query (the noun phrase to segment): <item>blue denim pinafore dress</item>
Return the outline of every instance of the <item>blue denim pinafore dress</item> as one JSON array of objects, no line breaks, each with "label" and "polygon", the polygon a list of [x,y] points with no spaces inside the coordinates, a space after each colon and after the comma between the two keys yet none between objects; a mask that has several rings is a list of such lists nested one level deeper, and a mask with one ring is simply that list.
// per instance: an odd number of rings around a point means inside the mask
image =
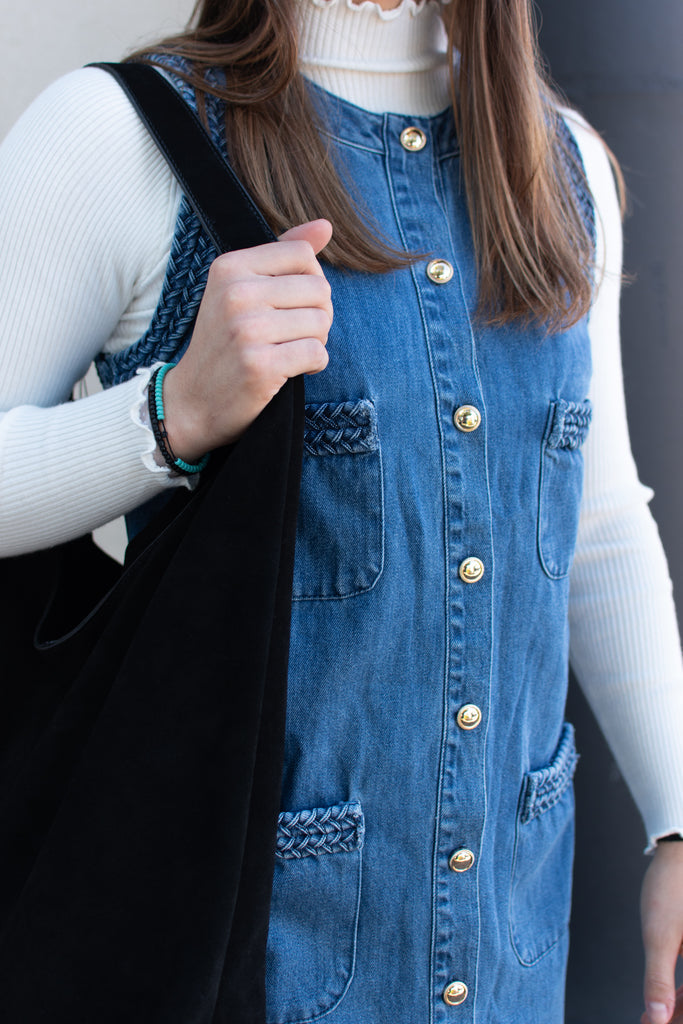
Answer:
[{"label": "blue denim pinafore dress", "polygon": [[[405,270],[376,277],[327,268],[335,310],[327,370],[306,380],[307,418],[294,588],[285,768],[267,972],[268,1024],[562,1024],[573,850],[574,732],[564,721],[568,653],[567,600],[582,485],[582,446],[589,424],[590,347],[585,322],[554,336],[530,327],[489,328],[475,322],[476,286],[472,244],[451,112],[427,119],[369,113],[316,89],[340,168],[359,204],[394,245],[429,254]],[[154,359],[176,358],[186,344],[214,252],[183,201],[163,296],[147,336],[125,352],[99,361],[104,383],[117,383]],[[224,145],[220,104],[209,106],[215,140]],[[590,220],[593,213],[577,172],[575,198]]]}]

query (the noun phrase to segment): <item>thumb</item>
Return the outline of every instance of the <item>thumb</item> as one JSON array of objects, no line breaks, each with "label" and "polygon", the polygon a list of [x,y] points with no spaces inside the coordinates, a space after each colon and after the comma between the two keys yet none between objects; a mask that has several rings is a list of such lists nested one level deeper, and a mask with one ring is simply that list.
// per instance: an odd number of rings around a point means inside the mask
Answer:
[{"label": "thumb", "polygon": [[318,254],[329,242],[332,236],[333,229],[331,223],[324,219],[319,219],[314,221],[304,223],[291,228],[279,236],[279,241],[287,241],[304,240],[310,243],[315,253]]},{"label": "thumb", "polygon": [[671,951],[671,944],[662,942],[662,936],[658,936],[646,945],[646,961],[644,995],[649,1024],[668,1024],[674,1011],[675,993],[674,971],[678,950],[677,944]]}]

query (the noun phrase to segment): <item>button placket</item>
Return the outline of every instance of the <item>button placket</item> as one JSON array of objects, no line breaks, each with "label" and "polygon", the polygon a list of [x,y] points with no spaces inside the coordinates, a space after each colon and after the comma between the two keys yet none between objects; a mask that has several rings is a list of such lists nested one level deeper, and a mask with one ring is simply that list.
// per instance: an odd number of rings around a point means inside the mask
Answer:
[{"label": "button placket", "polygon": [[[476,897],[478,872],[465,867],[466,855],[455,858],[458,837],[471,837],[472,844],[483,829],[482,785],[478,770],[484,732],[464,718],[464,732],[455,722],[465,700],[477,700],[483,709],[487,694],[474,684],[470,693],[463,677],[463,643],[470,643],[463,632],[464,606],[468,604],[467,623],[486,629],[489,606],[487,573],[479,584],[481,592],[470,596],[458,572],[462,562],[478,556],[481,565],[492,565],[489,531],[485,525],[487,513],[486,461],[478,440],[466,445],[465,435],[475,430],[476,412],[461,413],[458,425],[454,416],[466,404],[484,411],[472,348],[474,339],[455,255],[450,223],[443,222],[443,231],[436,230],[430,240],[432,255],[412,271],[425,325],[425,339],[433,369],[435,394],[443,430],[445,521],[448,561],[448,628],[451,638],[449,660],[444,666],[443,764],[440,775],[439,861],[433,879],[435,946],[431,981],[434,1024],[445,1024],[456,1017],[469,1020],[470,1012],[464,1004],[473,990],[477,950],[479,904]],[[439,194],[430,184],[441,174],[438,140],[430,134],[422,147],[419,138],[407,133],[407,124],[388,114],[385,129],[395,203],[406,213],[401,222],[403,245],[417,251],[424,243],[419,232]],[[478,647],[469,680],[488,679],[487,654]],[[468,786],[454,788],[452,779],[463,777],[462,767],[469,761]],[[454,958],[454,942],[460,941],[460,956]],[[482,523],[482,529],[471,530],[469,523]],[[428,159],[433,173],[424,174]]]},{"label": "button placket", "polygon": [[[454,955],[452,945],[444,954],[441,965],[443,1023],[461,1016],[469,1018],[470,993],[467,983],[457,976],[473,965],[465,921],[477,918],[476,899],[478,880],[475,854],[466,846],[453,850],[446,845],[455,832],[474,838],[482,834],[483,818],[475,809],[479,788],[476,784],[465,792],[450,795],[454,814],[443,818],[442,871],[449,904],[457,905],[460,912],[452,934],[460,937],[461,956]],[[454,565],[468,622],[478,622],[480,616],[486,616],[490,581],[487,576],[487,563],[491,557],[486,518],[488,510],[479,501],[475,474],[485,474],[485,452],[474,439],[468,440],[467,435],[476,433],[483,422],[482,407],[475,397],[475,402],[465,400],[453,409],[451,432],[458,460],[466,466],[463,476],[463,503],[466,510],[454,553],[461,552]],[[488,666],[463,656],[469,672],[466,680],[458,673],[452,692],[451,722],[460,738],[453,743],[454,758],[452,772],[462,780],[463,774],[456,765],[469,765],[470,770],[479,764],[482,756],[487,695],[474,680],[487,678]],[[460,394],[476,397],[478,392],[473,389]],[[472,799],[476,802],[469,808],[463,804]],[[485,443],[482,431],[477,440]]]}]

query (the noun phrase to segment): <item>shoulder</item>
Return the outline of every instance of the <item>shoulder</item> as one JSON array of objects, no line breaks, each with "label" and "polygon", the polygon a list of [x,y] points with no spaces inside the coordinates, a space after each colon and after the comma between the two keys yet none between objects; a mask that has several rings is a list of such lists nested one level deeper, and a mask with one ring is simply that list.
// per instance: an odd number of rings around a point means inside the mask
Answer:
[{"label": "shoulder", "polygon": [[170,184],[171,172],[121,88],[107,72],[95,68],[83,68],[70,73],[55,81],[38,96],[12,129],[2,145],[2,159],[10,163],[19,158],[34,180],[42,181],[47,177],[63,176],[65,183],[71,176],[74,188],[113,188],[117,194],[133,185],[135,191],[158,187],[164,182]]},{"label": "shoulder", "polygon": [[108,148],[112,150],[121,136],[131,139],[136,135],[136,115],[121,89],[110,75],[100,69],[85,67],[72,72],[56,80],[40,93],[23,114],[9,134],[7,141],[11,141],[16,135],[25,140],[39,131],[49,140],[61,138],[65,148],[86,151],[89,141],[104,142],[111,138]]},{"label": "shoulder", "polygon": [[80,129],[89,135],[93,132],[101,132],[108,127],[134,135],[137,118],[123,91],[112,76],[100,68],[92,67],[83,67],[65,74],[48,85],[33,101],[19,120],[13,131],[38,124],[44,125],[48,119],[59,130],[65,127]]},{"label": "shoulder", "polygon": [[67,259],[97,258],[113,287],[131,292],[148,275],[167,251],[179,200],[179,188],[167,164],[118,83],[106,72],[95,68],[83,68],[58,79],[37,97],[0,145],[0,243],[16,252],[28,250],[34,263],[47,247]]}]

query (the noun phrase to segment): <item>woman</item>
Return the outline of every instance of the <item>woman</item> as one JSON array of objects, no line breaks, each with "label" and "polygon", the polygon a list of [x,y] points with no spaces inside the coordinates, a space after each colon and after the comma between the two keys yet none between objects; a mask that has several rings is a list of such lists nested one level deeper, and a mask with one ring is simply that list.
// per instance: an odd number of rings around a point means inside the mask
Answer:
[{"label": "woman", "polygon": [[[665,564],[628,449],[618,353],[619,212],[606,155],[577,115],[556,116],[554,101],[538,77],[526,2],[463,0],[440,8],[434,3],[206,2],[198,4],[195,30],[154,52],[190,103],[185,57],[213,70],[198,105],[220,143],[223,113],[213,94],[227,99],[226,149],[281,241],[214,262],[199,306],[211,254],[197,239],[170,174],[116,85],[96,69],[79,72],[48,90],[9,137],[1,153],[3,334],[2,349],[3,554],[35,549],[82,533],[189,479],[170,471],[145,418],[150,367],[173,354],[183,357],[165,376],[163,392],[171,452],[193,468],[210,449],[235,440],[289,377],[305,372],[311,429],[303,481],[295,581],[281,849],[273,896],[268,971],[269,1021],[329,1020],[330,1024],[470,1020],[548,1024],[561,1020],[572,837],[571,777],[575,761],[571,727],[562,726],[570,610],[573,663],[640,805],[654,854],[643,891],[647,1021],[663,1024],[674,1014],[673,969],[683,935],[683,846],[662,839],[683,833],[679,726],[683,721],[680,653]],[[109,390],[81,402],[57,407],[94,356]],[[171,245],[198,280],[162,290]],[[449,108],[454,45],[460,50],[457,141]],[[286,855],[293,834],[302,856]]]}]

